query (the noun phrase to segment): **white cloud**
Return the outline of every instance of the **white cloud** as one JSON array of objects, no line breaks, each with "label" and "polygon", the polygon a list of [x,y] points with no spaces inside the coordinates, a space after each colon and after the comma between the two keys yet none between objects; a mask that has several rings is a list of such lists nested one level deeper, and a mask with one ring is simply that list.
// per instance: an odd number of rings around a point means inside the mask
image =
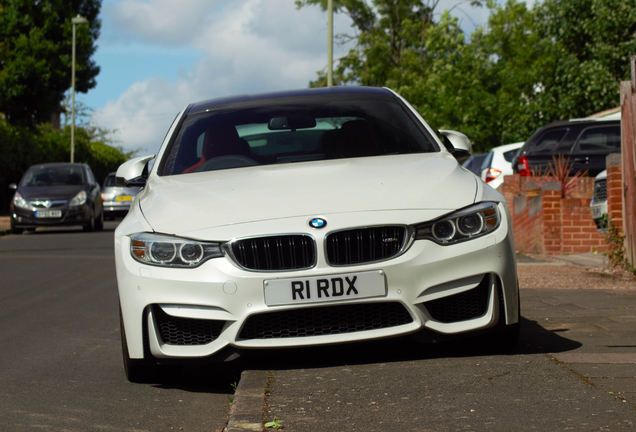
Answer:
[{"label": "white cloud", "polygon": [[105,107],[95,112],[94,119],[100,126],[115,130],[114,138],[117,145],[127,150],[139,150],[141,154],[156,153],[166,132],[177,113],[189,103],[197,98],[190,93],[191,89],[182,83],[171,84],[160,78],[153,78],[136,83],[121,95],[117,101],[108,101]]},{"label": "white cloud", "polygon": [[172,46],[186,44],[200,31],[208,14],[223,4],[223,0],[152,0],[148,1],[132,0],[124,0],[118,3],[104,5],[103,13],[110,22],[119,38],[130,39],[137,39],[152,44],[158,44]]}]

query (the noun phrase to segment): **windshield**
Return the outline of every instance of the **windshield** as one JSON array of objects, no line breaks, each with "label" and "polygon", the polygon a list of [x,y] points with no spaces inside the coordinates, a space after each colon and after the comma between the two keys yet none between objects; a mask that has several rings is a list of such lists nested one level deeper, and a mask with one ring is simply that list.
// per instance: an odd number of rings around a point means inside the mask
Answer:
[{"label": "windshield", "polygon": [[56,166],[52,167],[46,166],[31,167],[24,177],[21,184],[22,186],[33,187],[60,185],[81,185],[85,183],[83,169],[79,166]]},{"label": "windshield", "polygon": [[404,154],[438,151],[438,147],[401,105],[391,99],[329,100],[325,98],[301,101],[277,105],[272,103],[263,106],[190,114],[184,121],[165,159],[161,175],[171,175],[252,166],[346,158]]}]

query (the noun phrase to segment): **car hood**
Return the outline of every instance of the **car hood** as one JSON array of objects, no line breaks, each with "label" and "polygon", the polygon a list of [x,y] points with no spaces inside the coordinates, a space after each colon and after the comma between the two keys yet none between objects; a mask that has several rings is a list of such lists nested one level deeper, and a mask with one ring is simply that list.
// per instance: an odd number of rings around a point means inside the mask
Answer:
[{"label": "car hood", "polygon": [[52,186],[22,187],[19,188],[19,192],[26,200],[34,200],[38,199],[42,200],[46,199],[51,200],[71,200],[78,193],[86,187],[83,185],[56,185]]},{"label": "car hood", "polygon": [[460,167],[452,156],[444,153],[428,153],[277,165],[270,165],[170,176],[152,175],[140,195],[140,207],[146,219],[156,232],[176,234],[230,225],[287,218],[345,213],[397,210],[452,210],[469,205],[476,199],[477,178]]}]

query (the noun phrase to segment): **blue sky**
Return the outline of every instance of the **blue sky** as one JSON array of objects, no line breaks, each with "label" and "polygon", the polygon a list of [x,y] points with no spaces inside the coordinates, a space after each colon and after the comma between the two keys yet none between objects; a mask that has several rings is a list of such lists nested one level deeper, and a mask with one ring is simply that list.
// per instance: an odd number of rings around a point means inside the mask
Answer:
[{"label": "blue sky", "polygon": [[[137,150],[140,155],[156,152],[175,115],[190,102],[233,94],[306,87],[316,76],[316,72],[326,67],[327,43],[327,16],[317,6],[297,10],[293,0],[146,0],[103,0],[101,13],[102,29],[94,59],[101,68],[96,87],[87,94],[76,93],[76,99],[95,110],[91,119],[94,124],[114,130],[112,137],[117,145],[127,150]],[[452,12],[461,19],[465,31],[469,33],[487,20],[488,9],[461,5]],[[351,23],[345,15],[335,15],[335,33],[352,33]],[[439,12],[463,2],[457,0],[443,0],[438,7]],[[335,58],[347,51],[346,47],[335,47]]]}]

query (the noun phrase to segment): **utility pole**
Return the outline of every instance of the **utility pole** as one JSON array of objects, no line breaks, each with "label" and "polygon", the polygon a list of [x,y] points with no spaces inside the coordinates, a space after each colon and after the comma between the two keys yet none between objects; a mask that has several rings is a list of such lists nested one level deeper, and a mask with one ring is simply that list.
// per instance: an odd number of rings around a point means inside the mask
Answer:
[{"label": "utility pole", "polygon": [[333,0],[328,0],[328,59],[327,82],[327,86],[329,87],[333,86]]},{"label": "utility pole", "polygon": [[74,161],[74,140],[75,118],[75,75],[76,53],[76,25],[81,24],[89,24],[88,20],[78,14],[77,16],[72,18],[72,85],[72,89],[71,114],[72,118],[71,127],[71,135],[70,158],[70,162],[73,163]]}]

